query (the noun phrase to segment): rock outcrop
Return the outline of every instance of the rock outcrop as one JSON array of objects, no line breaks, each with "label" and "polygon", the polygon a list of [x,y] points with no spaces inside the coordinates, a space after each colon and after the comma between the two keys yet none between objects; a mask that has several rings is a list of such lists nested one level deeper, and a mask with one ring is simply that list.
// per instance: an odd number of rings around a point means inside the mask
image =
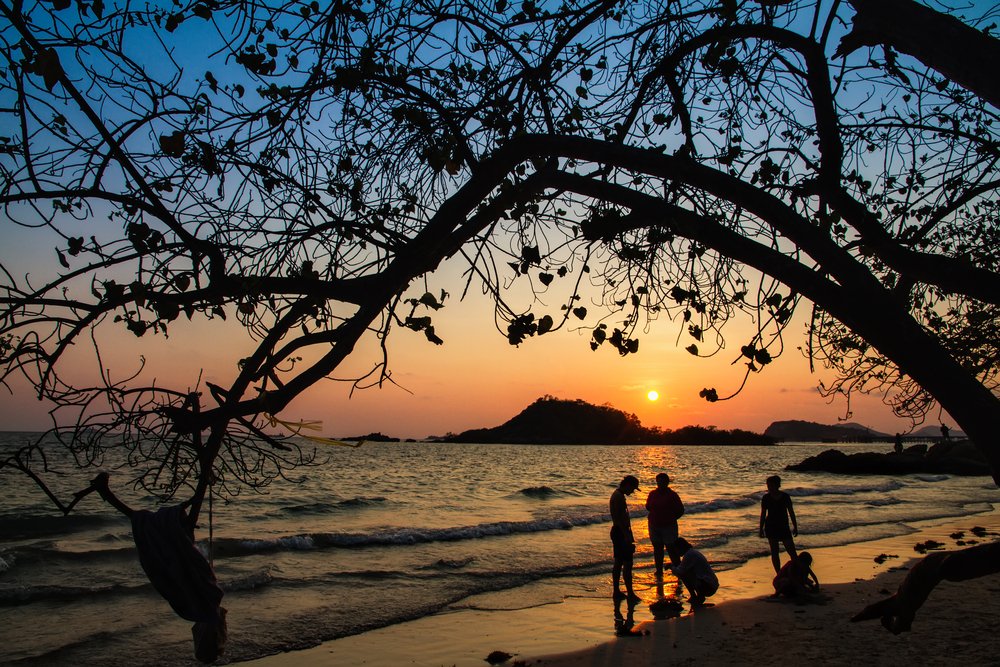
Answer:
[{"label": "rock outcrop", "polygon": [[870,474],[893,475],[922,473],[964,475],[991,475],[990,467],[985,459],[970,441],[943,441],[935,444],[929,448],[925,445],[914,445],[899,453],[864,452],[848,454],[836,449],[831,449],[806,459],[800,463],[787,466],[786,470],[803,471],[817,471],[847,474]]}]

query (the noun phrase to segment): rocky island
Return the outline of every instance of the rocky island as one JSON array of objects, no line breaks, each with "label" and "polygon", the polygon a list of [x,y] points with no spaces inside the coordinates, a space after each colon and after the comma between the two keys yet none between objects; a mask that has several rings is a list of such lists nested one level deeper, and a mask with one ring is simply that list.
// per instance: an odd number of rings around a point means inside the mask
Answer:
[{"label": "rocky island", "polygon": [[639,445],[673,444],[678,445],[774,445],[775,439],[760,434],[741,430],[721,430],[714,427],[688,426],[675,430],[644,427],[636,415],[623,412],[609,405],[598,406],[579,400],[567,400],[545,396],[538,399],[513,418],[498,427],[474,429],[444,436],[439,440],[446,442],[488,444],[586,444]]}]

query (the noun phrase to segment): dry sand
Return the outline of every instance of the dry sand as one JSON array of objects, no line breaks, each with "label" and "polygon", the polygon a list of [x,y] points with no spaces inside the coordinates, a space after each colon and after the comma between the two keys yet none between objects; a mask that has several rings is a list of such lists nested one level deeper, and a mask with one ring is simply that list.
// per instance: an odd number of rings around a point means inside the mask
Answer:
[{"label": "dry sand", "polygon": [[[653,621],[648,605],[659,597],[647,572],[637,576],[637,587],[644,600],[633,609],[636,637],[614,637],[614,605],[608,597],[609,576],[588,583],[591,595],[564,598],[561,603],[517,608],[517,600],[534,599],[538,591],[515,590],[468,599],[458,608],[410,622],[247,663],[267,667],[316,667],[328,665],[401,665],[482,667],[493,650],[513,654],[504,665],[533,665],[538,667],[762,664],[901,665],[1000,665],[1000,575],[961,583],[943,582],[918,613],[912,632],[894,636],[876,622],[849,623],[851,615],[897,588],[915,554],[913,544],[933,539],[955,549],[954,532],[981,526],[1000,533],[1000,512],[948,521],[913,525],[917,533],[874,542],[811,550],[827,603],[804,605],[768,600],[772,570],[768,559],[756,559],[737,569],[720,573],[721,588],[712,605],[690,613],[686,606],[680,618]],[[882,553],[898,556],[878,565],[873,558]],[[559,586],[552,581],[531,586]]]}]

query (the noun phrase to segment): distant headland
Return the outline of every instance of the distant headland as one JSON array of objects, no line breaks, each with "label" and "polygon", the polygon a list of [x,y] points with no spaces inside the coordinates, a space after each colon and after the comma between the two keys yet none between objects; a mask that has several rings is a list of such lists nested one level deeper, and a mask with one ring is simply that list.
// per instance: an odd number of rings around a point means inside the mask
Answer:
[{"label": "distant headland", "polygon": [[[501,426],[474,429],[442,436],[428,436],[424,441],[435,442],[490,444],[511,444],[686,445],[770,445],[782,442],[893,442],[895,436],[852,422],[830,425],[800,420],[773,421],[762,434],[740,429],[719,429],[714,426],[687,426],[674,430],[643,426],[636,415],[627,413],[608,404],[597,405],[578,399],[570,400],[544,395]],[[943,438],[939,426],[926,426],[901,437],[904,442],[930,442]],[[338,438],[347,441],[386,442],[401,442],[401,439],[375,432],[364,435]],[[964,439],[965,435],[957,429],[951,432],[951,438]]]},{"label": "distant headland", "polygon": [[633,444],[722,445],[774,445],[775,439],[762,434],[741,430],[721,430],[714,427],[688,426],[675,430],[644,427],[636,415],[627,413],[608,405],[594,405],[581,400],[566,400],[543,395],[517,415],[500,426],[470,430],[437,438],[444,442],[492,444],[600,444],[623,445]]},{"label": "distant headland", "polygon": [[[764,432],[764,435],[779,441],[800,442],[882,442],[893,441],[895,435],[881,432],[853,422],[831,425],[799,420],[773,421]],[[902,437],[903,441],[922,441],[941,439],[943,435],[939,426],[925,426]],[[950,430],[950,437],[958,439],[966,438],[965,434],[957,430]]]}]

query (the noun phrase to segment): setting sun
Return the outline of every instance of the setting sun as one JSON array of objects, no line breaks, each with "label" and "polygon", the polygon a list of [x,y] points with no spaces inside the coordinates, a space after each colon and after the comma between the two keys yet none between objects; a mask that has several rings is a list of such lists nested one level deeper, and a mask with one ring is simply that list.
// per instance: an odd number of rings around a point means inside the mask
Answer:
[{"label": "setting sun", "polygon": [[654,390],[650,390],[647,395],[648,400],[652,401],[656,401],[659,397],[659,396],[658,392]]}]

